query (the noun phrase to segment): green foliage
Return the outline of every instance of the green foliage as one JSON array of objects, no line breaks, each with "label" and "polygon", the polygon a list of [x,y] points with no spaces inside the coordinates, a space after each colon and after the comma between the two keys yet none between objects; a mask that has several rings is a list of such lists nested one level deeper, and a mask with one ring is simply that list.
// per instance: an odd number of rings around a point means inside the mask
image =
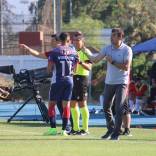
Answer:
[{"label": "green foliage", "polygon": [[63,31],[75,31],[79,30],[83,32],[85,34],[87,46],[92,46],[99,47],[99,45],[101,41],[101,36],[100,38],[101,31],[103,27],[103,23],[102,22],[98,20],[94,20],[90,17],[86,15],[83,15],[77,18],[72,19],[72,21],[68,24],[64,24],[63,27]]},{"label": "green foliage", "polygon": [[[135,44],[138,42],[144,41],[155,36],[156,34],[156,1],[154,0],[146,1],[148,0],[72,0],[72,7],[73,21],[78,20],[89,27],[89,31],[90,31],[90,27],[94,28],[98,25],[93,26],[95,25],[90,26],[88,19],[95,19],[95,23],[98,20],[103,22],[102,26],[109,27],[121,27],[125,29],[126,35],[126,40],[130,45]],[[69,1],[66,0],[62,1],[62,6],[63,19],[68,17],[69,8],[66,6],[69,5]],[[38,4],[39,8],[39,12],[43,7],[45,1],[43,0],[39,0]],[[81,23],[80,27],[75,27],[79,29],[84,26]],[[41,14],[39,13],[39,18],[40,20],[41,18]],[[94,36],[94,31],[92,31],[92,32]],[[85,30],[84,32],[89,32]],[[71,26],[71,24],[68,25]],[[98,26],[97,29],[99,28]],[[84,30],[83,28],[81,29]]]},{"label": "green foliage", "polygon": [[140,76],[147,77],[147,74],[145,70],[146,59],[145,58],[145,54],[141,54],[136,56],[133,58],[132,66],[133,76]]},{"label": "green foliage", "polygon": [[91,18],[100,20],[104,22],[105,23],[105,27],[121,27],[125,29],[126,35],[126,40],[130,45],[135,44],[138,42],[144,41],[155,36],[156,34],[156,13],[155,15],[156,7],[156,1],[154,0],[146,1],[148,0],[73,0],[73,15],[74,17],[78,17],[82,15],[83,14],[85,14],[91,17]]},{"label": "green foliage", "polygon": [[102,20],[106,22],[108,26],[113,27],[121,27],[125,29],[126,35],[126,40],[130,45],[139,42],[144,41],[156,35],[156,14],[154,13],[156,10],[156,2],[153,0],[149,1],[145,0],[121,0],[116,3],[117,4],[110,3],[111,8],[111,14],[112,15]]},{"label": "green foliage", "polygon": [[91,94],[93,99],[95,100],[99,100],[99,97],[101,93],[102,95],[104,88],[104,80],[106,73],[106,61],[102,61],[97,64],[94,64],[92,70],[92,81],[96,80],[97,81],[98,81],[97,85],[93,86],[95,85],[92,85]]},{"label": "green foliage", "polygon": [[133,58],[132,66],[133,76],[140,76],[147,80],[148,78],[148,71],[151,67],[153,63],[149,58],[148,60],[148,54],[142,53],[143,54],[135,55]]},{"label": "green foliage", "polygon": [[100,17],[101,11],[103,11],[106,7],[108,4],[108,0],[73,0],[73,12],[74,16],[78,17],[79,16],[83,13],[84,13],[95,19],[99,19]]}]

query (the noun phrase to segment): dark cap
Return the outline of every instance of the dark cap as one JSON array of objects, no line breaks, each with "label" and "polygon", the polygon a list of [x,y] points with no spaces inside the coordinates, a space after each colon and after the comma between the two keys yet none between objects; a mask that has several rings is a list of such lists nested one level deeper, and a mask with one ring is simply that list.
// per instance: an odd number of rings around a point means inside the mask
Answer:
[{"label": "dark cap", "polygon": [[76,31],[74,34],[74,36],[77,35],[82,35],[84,34],[80,31]]},{"label": "dark cap", "polygon": [[81,31],[78,31],[74,34],[73,39],[76,40],[84,40],[84,36]]},{"label": "dark cap", "polygon": [[74,36],[74,38],[72,39],[77,40],[84,40],[84,36],[82,35],[77,35],[79,36]]}]

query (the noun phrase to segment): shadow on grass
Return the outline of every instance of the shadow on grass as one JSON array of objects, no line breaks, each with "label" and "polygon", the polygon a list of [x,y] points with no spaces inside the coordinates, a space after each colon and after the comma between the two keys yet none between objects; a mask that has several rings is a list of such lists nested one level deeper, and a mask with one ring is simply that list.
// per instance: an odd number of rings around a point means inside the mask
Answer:
[{"label": "shadow on grass", "polygon": [[5,122],[1,122],[0,124],[6,125],[10,125],[24,127],[49,127],[49,124],[45,123],[33,122],[20,122],[22,121],[14,122],[14,121],[10,123]]},{"label": "shadow on grass", "polygon": [[[26,121],[13,121],[10,123],[4,122],[0,122],[0,124],[7,125],[12,125],[24,127],[49,127],[49,123],[46,123],[42,122],[44,123],[39,122],[35,121],[37,122],[33,121],[28,122]],[[107,126],[103,125],[91,125],[88,127],[101,127],[105,128]],[[57,124],[58,127],[62,125],[61,124]]]},{"label": "shadow on grass", "polygon": [[99,140],[103,141],[99,138],[63,138],[65,137],[60,138],[56,138],[52,137],[54,138],[34,138],[36,139],[32,138],[23,138],[19,139],[21,138],[18,139],[16,138],[17,139],[13,138],[6,139],[8,138],[4,139],[6,138],[0,138],[0,141],[39,141],[39,140],[41,141],[44,140],[42,141],[46,140],[44,141],[51,140],[59,140],[57,141],[65,140],[69,141],[70,140],[76,140],[74,141],[84,140],[88,141],[89,140],[97,140],[101,141]]},{"label": "shadow on grass", "polygon": [[[31,134],[33,135],[29,134],[31,135],[25,135],[27,134],[23,135],[19,134],[21,135],[13,134],[15,135],[11,134],[13,135],[0,135],[0,137],[13,137],[17,136],[16,137],[20,136],[21,137],[32,137],[30,136],[34,137],[39,136],[41,137],[41,135]],[[1,141],[1,138],[0,139]]]},{"label": "shadow on grass", "polygon": [[[78,138],[74,136],[73,138],[73,136],[69,137],[71,136],[66,137],[60,136],[51,136],[47,138],[47,136],[37,135],[21,135],[19,136],[28,137],[26,136],[32,137],[30,136],[35,137],[43,137],[41,138],[8,138],[10,139],[6,138],[0,138],[0,141],[45,141],[52,140],[59,141],[63,140],[68,141],[70,140],[75,141],[93,141],[114,142],[121,142],[128,141],[130,143],[155,143],[156,145],[156,137],[155,139],[151,139],[147,138],[146,140],[146,138],[142,139],[138,138],[140,139],[135,139],[123,138],[118,141],[116,140],[106,140],[96,137],[87,137],[82,136],[78,137]],[[6,137],[5,136],[13,137],[18,135],[0,135],[0,137],[2,136]]]},{"label": "shadow on grass", "polygon": [[123,138],[121,140],[126,141],[130,141],[134,142],[132,141],[138,142],[136,141],[141,142],[139,141],[146,142],[152,142],[156,143],[156,138],[148,139],[150,138],[142,138],[144,139],[140,138],[139,139],[135,138],[129,138],[131,139],[127,138]]}]

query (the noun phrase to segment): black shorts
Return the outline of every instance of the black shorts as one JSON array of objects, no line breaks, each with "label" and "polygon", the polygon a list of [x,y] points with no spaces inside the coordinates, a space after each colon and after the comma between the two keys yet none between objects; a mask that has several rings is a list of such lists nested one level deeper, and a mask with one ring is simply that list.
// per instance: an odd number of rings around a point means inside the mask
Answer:
[{"label": "black shorts", "polygon": [[72,93],[72,98],[70,99],[74,100],[79,101],[87,100],[88,94],[87,95],[88,87],[88,77],[86,76],[75,75],[74,77],[73,75],[73,79],[74,85]]}]

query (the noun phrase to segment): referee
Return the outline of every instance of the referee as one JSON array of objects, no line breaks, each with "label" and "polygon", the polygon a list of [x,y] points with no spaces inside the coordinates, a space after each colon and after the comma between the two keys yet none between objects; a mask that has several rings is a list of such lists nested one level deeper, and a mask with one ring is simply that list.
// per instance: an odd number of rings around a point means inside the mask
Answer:
[{"label": "referee", "polygon": [[[84,37],[81,32],[79,32],[75,34],[73,39],[73,43],[77,51],[79,58],[79,63],[74,74],[73,81],[74,79],[74,84],[71,102],[71,110],[73,122],[73,129],[71,132],[71,134],[76,135],[86,135],[89,133],[88,130],[89,113],[87,105],[87,99],[88,93],[87,95],[88,85],[88,81],[89,71],[91,70],[92,64],[89,59],[87,55],[84,52]],[[82,122],[82,129],[80,129],[79,122],[80,114],[81,112]],[[89,51],[90,55],[92,53],[87,49]]]}]

